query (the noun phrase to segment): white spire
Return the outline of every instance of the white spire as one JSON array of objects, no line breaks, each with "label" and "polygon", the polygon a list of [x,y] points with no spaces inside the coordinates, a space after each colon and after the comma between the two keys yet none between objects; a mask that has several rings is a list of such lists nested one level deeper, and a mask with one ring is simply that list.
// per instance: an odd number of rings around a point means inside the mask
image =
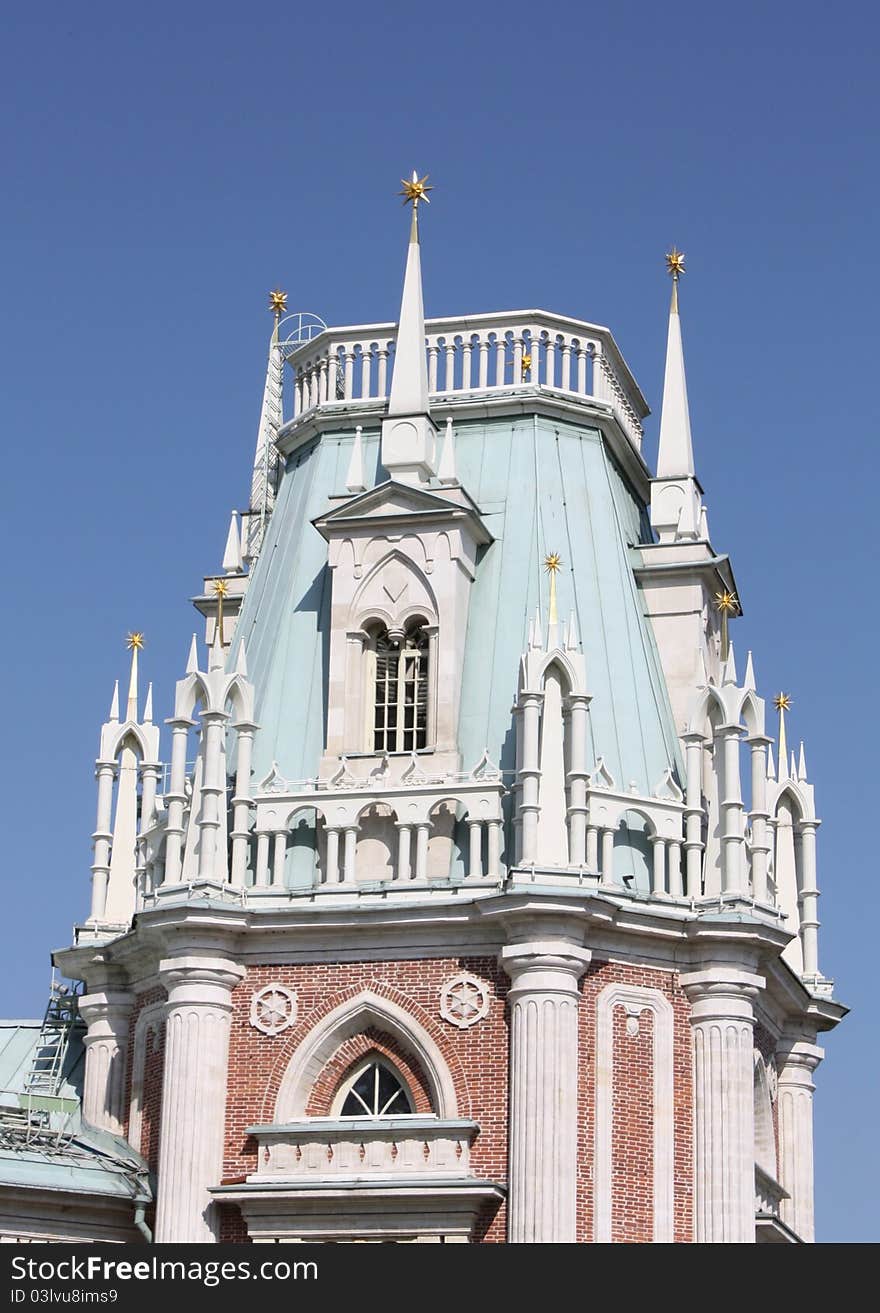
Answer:
[{"label": "white spire", "polygon": [[728,647],[728,655],[723,667],[722,678],[722,684],[736,686],[738,682],[733,642],[729,642]]},{"label": "white spire", "polygon": [[355,432],[355,437],[346,480],[347,491],[353,494],[365,491],[366,487],[364,475],[364,470],[362,440],[362,425],[357,425]]},{"label": "white spire", "polygon": [[119,710],[120,706],[119,693],[119,680],[114,681],[114,688],[109,716],[109,722],[119,722]]},{"label": "white spire", "polygon": [[570,651],[576,650],[579,645],[579,638],[575,611],[571,610],[566,643],[566,649]]},{"label": "white spire", "polygon": [[138,718],[138,653],[144,643],[143,634],[139,632],[132,632],[128,634],[127,645],[131,653],[131,662],[126,715],[127,720],[137,722]]},{"label": "white spire", "polygon": [[543,635],[540,608],[536,607],[532,633],[532,646],[538,649],[543,649]]},{"label": "white spire", "polygon": [[455,459],[455,452],[452,415],[447,417],[445,432],[438,471],[438,477],[441,483],[448,485],[457,483]]},{"label": "white spire", "polygon": [[789,779],[793,780],[797,780],[797,765],[794,750],[792,749],[790,757]]},{"label": "white spire", "polygon": [[414,204],[396,345],[388,413],[389,417],[429,413],[427,364],[425,342],[425,332],[417,207]]},{"label": "white spire", "polygon": [[197,672],[199,668],[198,661],[198,654],[197,637],[193,633],[190,648],[186,668],[186,673],[188,674]]},{"label": "white spire", "polygon": [[772,743],[768,744],[768,757],[767,774],[769,779],[774,780],[776,779],[776,771]]},{"label": "white spire", "polygon": [[236,574],[241,573],[243,568],[240,538],[238,529],[237,514],[234,509],[231,514],[230,524],[222,562],[222,568],[228,574]]},{"label": "white spire", "polygon": [[695,475],[680,319],[678,308],[678,275],[673,273],[672,299],[670,309],[657,467],[657,478],[675,478]]},{"label": "white spire", "polygon": [[699,538],[703,541],[709,541],[709,537],[708,514],[706,505],[702,504],[700,509],[699,532]]},{"label": "white spire", "polygon": [[797,778],[799,782],[807,782],[807,772],[805,756],[805,750],[803,741],[800,741],[799,756],[797,772]]},{"label": "white spire", "polygon": [[265,530],[266,521],[274,505],[274,479],[277,457],[276,438],[282,422],[282,355],[279,343],[278,325],[280,312],[276,312],[275,325],[270,339],[267,372],[260,416],[253,469],[246,550],[244,554],[248,559],[253,559],[258,555]]},{"label": "white spire", "polygon": [[145,724],[151,724],[153,719],[153,685],[151,681],[148,686],[144,710],[143,720]]},{"label": "white spire", "polygon": [[235,668],[236,672],[244,676],[247,676],[247,670],[246,651],[244,639],[242,639],[239,644],[236,664]]},{"label": "white spire", "polygon": [[753,663],[753,656],[751,650],[748,651],[746,670],[743,687],[747,690],[756,691],[756,684]]}]

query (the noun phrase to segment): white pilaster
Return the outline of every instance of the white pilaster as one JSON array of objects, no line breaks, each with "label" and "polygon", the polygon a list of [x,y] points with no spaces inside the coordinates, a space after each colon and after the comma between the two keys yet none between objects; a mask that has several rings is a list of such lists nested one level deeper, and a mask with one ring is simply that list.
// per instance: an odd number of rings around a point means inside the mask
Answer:
[{"label": "white pilaster", "polygon": [[513,982],[510,992],[511,1017],[508,1236],[509,1243],[574,1243],[576,1236],[578,982],[591,958],[589,950],[563,939],[536,940],[505,946],[499,959]]},{"label": "white pilaster", "polygon": [[160,977],[168,992],[161,1126],[161,1140],[155,1242],[211,1242],[217,1240],[217,1222],[209,1188],[219,1183],[222,1173],[232,989],[244,975],[244,969],[226,958],[196,955],[165,960],[160,964]]},{"label": "white pilaster", "polygon": [[824,1051],[813,1043],[795,1035],[784,1034],[777,1048],[778,1086],[779,1178],[789,1197],[780,1202],[781,1219],[805,1242],[814,1242],[813,1096],[815,1087],[812,1079],[813,1073],[824,1056]]},{"label": "white pilaster", "polygon": [[124,1105],[130,1016],[134,996],[126,990],[106,989],[79,998],[78,1011],[89,1026],[84,1040],[85,1050],[85,1067],[81,1114],[91,1125],[118,1135],[124,1134]]},{"label": "white pilaster", "polygon": [[681,976],[681,983],[690,1001],[694,1048],[694,1139],[695,1157],[694,1240],[699,1243],[754,1243],[755,1237],[754,1182],[755,1165],[753,1079],[754,1019],[752,999],[765,982],[762,977],[726,964]]}]

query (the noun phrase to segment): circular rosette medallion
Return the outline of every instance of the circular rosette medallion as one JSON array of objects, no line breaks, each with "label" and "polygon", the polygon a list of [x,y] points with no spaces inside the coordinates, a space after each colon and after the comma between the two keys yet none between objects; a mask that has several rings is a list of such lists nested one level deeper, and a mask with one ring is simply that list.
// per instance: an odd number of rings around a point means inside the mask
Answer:
[{"label": "circular rosette medallion", "polygon": [[482,981],[468,974],[461,974],[446,982],[441,991],[440,1011],[442,1019],[459,1028],[468,1028],[483,1019],[488,1014],[490,998],[488,988]]},{"label": "circular rosette medallion", "polygon": [[295,1023],[297,1015],[297,996],[295,991],[279,984],[270,984],[253,994],[251,1002],[250,1015],[250,1024],[266,1035],[277,1035]]}]

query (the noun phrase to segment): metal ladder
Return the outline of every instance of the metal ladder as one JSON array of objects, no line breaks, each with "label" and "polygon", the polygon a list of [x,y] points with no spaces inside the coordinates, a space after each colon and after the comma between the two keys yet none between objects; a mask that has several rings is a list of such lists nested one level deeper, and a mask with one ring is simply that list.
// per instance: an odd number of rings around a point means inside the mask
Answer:
[{"label": "metal ladder", "polygon": [[39,1040],[34,1049],[30,1068],[25,1077],[24,1090],[25,1096],[56,1096],[62,1084],[64,1063],[69,1045],[71,1033],[78,1020],[78,993],[55,978],[53,970],[49,997],[42,1024]]}]

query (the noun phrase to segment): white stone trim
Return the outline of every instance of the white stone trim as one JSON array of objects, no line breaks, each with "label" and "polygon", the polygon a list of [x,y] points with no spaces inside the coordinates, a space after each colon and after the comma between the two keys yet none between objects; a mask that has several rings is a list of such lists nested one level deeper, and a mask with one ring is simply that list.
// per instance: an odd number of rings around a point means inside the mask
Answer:
[{"label": "white stone trim", "polygon": [[[249,1019],[250,1025],[265,1035],[274,1036],[281,1033],[295,1024],[298,1014],[298,999],[296,991],[277,982],[272,982],[253,993],[250,1004]],[[286,1007],[279,1019],[274,1021],[266,1019],[262,1006],[274,997],[279,997],[286,1003]]]},{"label": "white stone trim", "polygon": [[671,1003],[660,990],[615,982],[604,988],[597,999],[595,1148],[594,1193],[594,1239],[599,1243],[612,1241],[612,1187],[614,1020],[614,1007],[623,1006],[630,1018],[647,1009],[654,1014],[653,1053],[653,1203],[654,1211],[652,1240],[656,1243],[671,1243],[674,1238],[674,1137],[673,1010]]},{"label": "white stone trim", "polygon": [[459,1115],[456,1093],[451,1074],[439,1047],[420,1023],[399,1005],[366,989],[342,1003],[315,1025],[296,1050],[282,1079],[275,1104],[274,1119],[276,1123],[286,1123],[304,1117],[310,1094],[322,1069],[345,1040],[373,1026],[388,1032],[419,1060],[430,1086],[435,1113],[441,1118],[453,1119]]},{"label": "white stone trim", "polygon": [[[440,1016],[448,1023],[460,1029],[466,1029],[484,1019],[488,1014],[490,1003],[489,990],[485,983],[469,973],[460,973],[446,981],[441,990],[440,999]],[[460,1008],[456,1011],[457,992],[463,989],[471,989],[479,998],[470,1004],[475,1010],[469,1016]]]},{"label": "white stone trim", "polygon": [[138,1153],[142,1153],[141,1144],[143,1117],[143,1088],[145,1076],[146,1046],[146,1038],[151,1027],[158,1029],[164,1019],[166,1004],[164,999],[148,1005],[141,1011],[135,1024],[131,1079],[131,1094],[129,1108],[129,1121],[128,1142]]}]

